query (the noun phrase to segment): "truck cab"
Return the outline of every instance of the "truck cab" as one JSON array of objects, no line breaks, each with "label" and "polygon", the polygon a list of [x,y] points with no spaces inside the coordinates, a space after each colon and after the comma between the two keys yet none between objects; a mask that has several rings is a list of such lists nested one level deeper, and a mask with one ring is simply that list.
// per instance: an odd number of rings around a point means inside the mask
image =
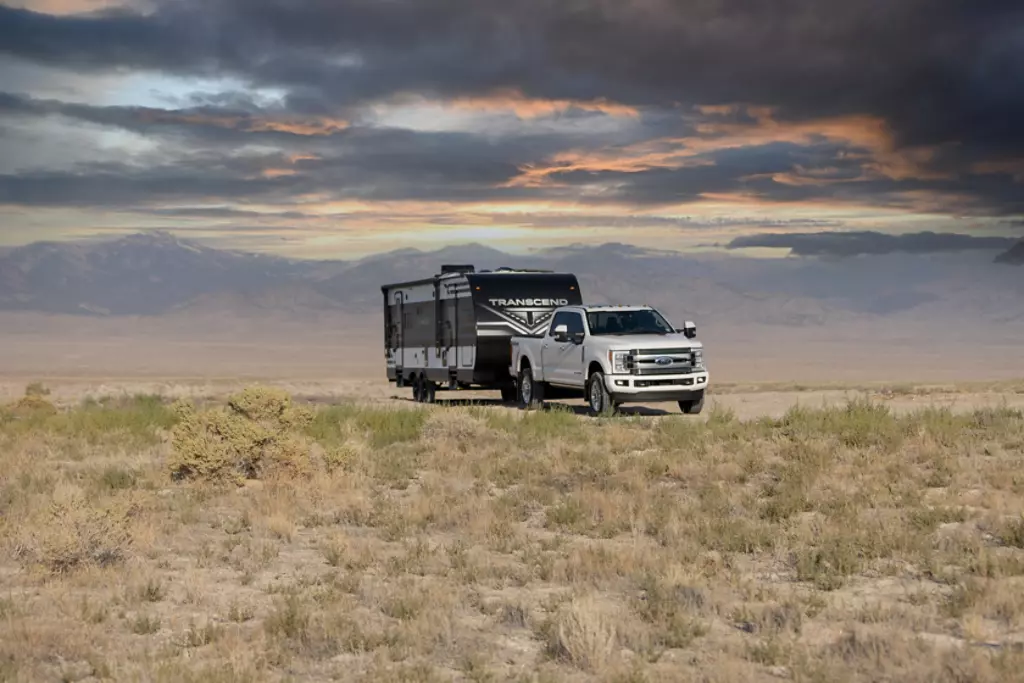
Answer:
[{"label": "truck cab", "polygon": [[516,378],[518,399],[522,407],[535,407],[554,395],[585,397],[592,414],[608,413],[625,403],[676,402],[683,413],[694,414],[701,412],[709,376],[703,357],[703,344],[696,340],[696,326],[689,321],[677,329],[655,308],[648,306],[594,306],[574,305],[555,308],[547,331],[540,337],[512,337],[510,374]]}]

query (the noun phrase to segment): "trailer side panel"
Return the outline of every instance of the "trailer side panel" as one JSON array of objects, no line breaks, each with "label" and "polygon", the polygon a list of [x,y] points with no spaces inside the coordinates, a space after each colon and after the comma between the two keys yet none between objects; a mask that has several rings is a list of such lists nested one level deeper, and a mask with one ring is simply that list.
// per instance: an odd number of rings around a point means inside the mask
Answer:
[{"label": "trailer side panel", "polygon": [[561,273],[517,273],[482,273],[469,276],[476,311],[478,360],[474,380],[478,384],[502,383],[511,379],[508,371],[511,354],[510,338],[515,335],[528,336],[542,336],[547,329],[554,309],[560,306],[583,303],[577,279],[574,275]]},{"label": "trailer side panel", "polygon": [[542,335],[550,321],[551,311],[558,306],[577,304],[582,302],[577,280],[574,275],[542,272],[445,273],[425,280],[383,286],[387,378],[402,385],[413,375],[421,375],[442,385],[480,386],[492,388],[507,387],[512,379],[508,372],[511,335]]}]

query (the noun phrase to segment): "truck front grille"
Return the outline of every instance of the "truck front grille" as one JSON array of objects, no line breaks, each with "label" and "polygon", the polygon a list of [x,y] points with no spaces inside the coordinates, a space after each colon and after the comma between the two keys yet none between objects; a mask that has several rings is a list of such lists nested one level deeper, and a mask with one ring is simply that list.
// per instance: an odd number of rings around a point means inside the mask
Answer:
[{"label": "truck front grille", "polygon": [[[632,374],[641,375],[688,374],[694,372],[693,355],[691,348],[675,348],[671,349],[637,349],[630,352],[630,365]],[[663,360],[659,363],[659,359],[669,359],[668,363]]]}]

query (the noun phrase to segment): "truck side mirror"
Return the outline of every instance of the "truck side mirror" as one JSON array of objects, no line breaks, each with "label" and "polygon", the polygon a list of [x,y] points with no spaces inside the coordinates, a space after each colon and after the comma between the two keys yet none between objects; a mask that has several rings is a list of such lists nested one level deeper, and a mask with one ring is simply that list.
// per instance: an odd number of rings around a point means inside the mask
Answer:
[{"label": "truck side mirror", "polygon": [[688,339],[692,339],[696,337],[697,332],[695,323],[691,321],[686,321],[682,330],[680,330]]},{"label": "truck side mirror", "polygon": [[572,335],[572,342],[578,345],[583,343],[585,337],[585,333],[581,331],[582,332],[577,332]]},{"label": "truck side mirror", "polygon": [[567,325],[561,324],[554,328],[552,336],[558,342],[564,342],[568,340],[568,332]]}]

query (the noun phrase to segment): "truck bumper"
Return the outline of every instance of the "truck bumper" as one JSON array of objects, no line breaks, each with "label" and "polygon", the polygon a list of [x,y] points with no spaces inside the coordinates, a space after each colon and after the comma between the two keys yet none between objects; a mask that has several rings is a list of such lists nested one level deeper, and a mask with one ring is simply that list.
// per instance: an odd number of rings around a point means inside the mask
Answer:
[{"label": "truck bumper", "polygon": [[608,375],[604,377],[606,387],[613,400],[618,403],[635,402],[633,403],[680,401],[697,399],[709,383],[709,372],[703,371],[688,374],[670,375]]}]

